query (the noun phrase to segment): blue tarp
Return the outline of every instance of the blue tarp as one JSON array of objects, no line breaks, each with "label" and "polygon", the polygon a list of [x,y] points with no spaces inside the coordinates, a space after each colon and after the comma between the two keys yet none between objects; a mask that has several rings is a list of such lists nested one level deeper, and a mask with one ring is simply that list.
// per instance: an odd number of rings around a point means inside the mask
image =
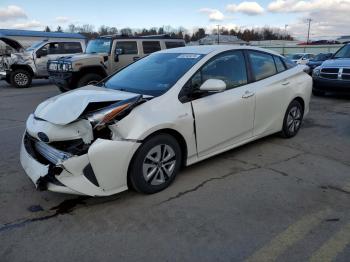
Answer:
[{"label": "blue tarp", "polygon": [[86,37],[80,34],[76,33],[72,33],[54,32],[46,32],[40,31],[26,30],[6,29],[0,29],[0,37],[22,36],[33,37],[57,38],[67,38],[82,39],[86,39]]}]

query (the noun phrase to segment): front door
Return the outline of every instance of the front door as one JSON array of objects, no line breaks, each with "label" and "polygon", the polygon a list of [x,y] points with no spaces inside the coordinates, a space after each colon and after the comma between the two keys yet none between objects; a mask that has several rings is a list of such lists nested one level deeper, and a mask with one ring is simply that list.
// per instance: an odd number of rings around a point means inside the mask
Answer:
[{"label": "front door", "polygon": [[225,149],[235,144],[239,143],[252,137],[253,133],[254,110],[255,100],[254,94],[250,92],[250,86],[247,82],[247,73],[245,59],[242,51],[230,51],[220,54],[212,59],[198,71],[190,81],[196,93],[198,93],[198,87],[204,82],[209,79],[222,79],[226,84],[226,91],[218,93],[204,93],[198,97],[195,96],[192,103],[195,120],[198,156],[200,157],[214,153]]},{"label": "front door", "polygon": [[110,74],[121,68],[126,66],[130,64],[140,58],[139,48],[137,46],[137,41],[124,41],[118,40],[115,45],[114,52],[111,53],[113,53],[112,58],[110,69]]}]

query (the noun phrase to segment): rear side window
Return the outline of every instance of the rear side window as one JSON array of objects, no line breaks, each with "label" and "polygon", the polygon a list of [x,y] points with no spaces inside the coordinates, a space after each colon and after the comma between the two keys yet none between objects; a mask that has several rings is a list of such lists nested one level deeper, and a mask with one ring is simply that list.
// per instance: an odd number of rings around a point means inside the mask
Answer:
[{"label": "rear side window", "polygon": [[165,45],[167,49],[180,47],[184,47],[186,45],[184,44],[186,43],[182,42],[178,41],[180,42],[165,42]]},{"label": "rear side window", "polygon": [[274,56],[274,58],[276,66],[277,72],[282,72],[286,70],[285,66],[280,57]]},{"label": "rear side window", "polygon": [[66,42],[68,43],[64,43],[60,44],[63,46],[61,48],[63,53],[65,54],[80,53],[82,52],[82,48],[80,43],[78,42]]},{"label": "rear side window", "polygon": [[290,69],[296,66],[296,63],[295,63],[289,59],[288,58],[284,58],[282,59],[287,69]]},{"label": "rear side window", "polygon": [[142,41],[143,49],[144,54],[148,54],[161,50],[160,43],[159,41],[144,41],[143,43]]},{"label": "rear side window", "polygon": [[260,52],[253,51],[249,51],[248,55],[249,55],[251,63],[252,70],[256,81],[263,79],[276,74],[277,73],[274,60],[272,56],[272,55],[267,54]]},{"label": "rear side window", "polygon": [[137,44],[136,41],[124,41],[120,42],[117,42],[116,47],[116,49],[120,49],[122,50],[122,54],[138,54]]}]

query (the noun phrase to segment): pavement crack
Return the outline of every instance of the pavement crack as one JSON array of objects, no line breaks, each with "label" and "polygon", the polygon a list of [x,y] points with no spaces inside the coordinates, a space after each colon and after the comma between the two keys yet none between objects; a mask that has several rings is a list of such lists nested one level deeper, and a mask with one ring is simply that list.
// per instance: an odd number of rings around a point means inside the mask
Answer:
[{"label": "pavement crack", "polygon": [[206,185],[206,184],[216,180],[221,180],[239,173],[255,170],[259,168],[260,167],[254,167],[252,168],[251,168],[239,171],[229,173],[222,176],[217,177],[213,177],[205,180],[196,186],[192,188],[178,193],[174,196],[170,197],[167,199],[163,201],[156,205],[160,205],[171,201],[179,198],[183,197],[183,196],[196,191]]},{"label": "pavement crack", "polygon": [[350,191],[345,190],[339,187],[330,185],[325,185],[327,186],[319,186],[323,189],[329,189],[339,192],[344,193],[350,195]]},{"label": "pavement crack", "polygon": [[14,122],[18,122],[23,123],[26,121],[22,120],[19,120],[7,118],[0,118],[0,120],[9,121]]},{"label": "pavement crack", "polygon": [[84,205],[87,204],[83,201],[90,198],[91,197],[85,196],[84,197],[80,197],[72,199],[68,199],[61,202],[60,204],[49,209],[51,211],[49,212],[54,211],[54,213],[48,214],[41,216],[32,218],[28,218],[24,220],[17,222],[10,222],[0,226],[0,233],[6,231],[22,227],[28,224],[35,222],[47,220],[56,217],[56,216],[71,213],[74,209],[74,207],[80,204],[80,205]]}]

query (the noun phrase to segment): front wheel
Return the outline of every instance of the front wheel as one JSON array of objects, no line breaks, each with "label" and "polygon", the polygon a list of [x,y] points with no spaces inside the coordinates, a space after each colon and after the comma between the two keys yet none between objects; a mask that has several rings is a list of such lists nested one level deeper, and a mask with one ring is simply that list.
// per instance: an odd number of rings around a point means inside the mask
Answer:
[{"label": "front wheel", "polygon": [[88,85],[92,85],[97,83],[103,79],[100,75],[92,73],[88,74],[87,74],[81,77],[77,84],[78,89],[80,87],[82,87]]},{"label": "front wheel", "polygon": [[290,138],[295,136],[298,132],[301,126],[302,121],[304,112],[301,103],[296,100],[295,100],[291,102],[286,111],[283,123],[283,128],[281,132],[281,135],[286,138]]},{"label": "front wheel", "polygon": [[32,80],[32,76],[27,70],[21,69],[17,69],[11,73],[11,83],[14,87],[19,88],[28,88],[31,84]]},{"label": "front wheel", "polygon": [[169,186],[175,178],[181,166],[181,149],[176,139],[168,134],[160,134],[150,138],[143,144],[141,146],[135,155],[129,169],[129,178],[132,185],[135,190],[142,193],[150,194],[158,192]]}]

